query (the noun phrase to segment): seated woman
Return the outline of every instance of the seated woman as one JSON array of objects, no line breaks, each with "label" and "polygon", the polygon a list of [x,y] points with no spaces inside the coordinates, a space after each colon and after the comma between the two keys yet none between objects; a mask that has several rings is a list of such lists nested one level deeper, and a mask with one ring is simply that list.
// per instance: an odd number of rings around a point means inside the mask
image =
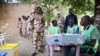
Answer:
[{"label": "seated woman", "polygon": [[[67,22],[69,23],[68,27],[66,31],[67,34],[79,34],[79,29],[78,25],[75,25],[74,23],[74,19],[71,19]],[[77,46],[73,45],[68,45],[70,46],[64,46],[63,51],[64,49],[64,56],[75,56],[75,47]]]},{"label": "seated woman", "polygon": [[97,48],[98,45],[94,45],[97,44],[98,44],[98,31],[96,27],[94,25],[90,24],[90,17],[88,16],[83,16],[81,19],[81,23],[80,21],[81,26],[85,27],[84,28],[82,32],[82,33],[85,37],[86,42],[82,45],[80,51],[82,55],[82,53],[85,54],[92,54],[96,52]]},{"label": "seated woman", "polygon": [[[58,34],[60,32],[60,28],[57,24],[57,21],[56,20],[52,20],[52,26],[48,26],[48,31],[50,35]],[[53,56],[54,45],[47,45],[47,49],[46,47],[47,52],[47,56]]]}]

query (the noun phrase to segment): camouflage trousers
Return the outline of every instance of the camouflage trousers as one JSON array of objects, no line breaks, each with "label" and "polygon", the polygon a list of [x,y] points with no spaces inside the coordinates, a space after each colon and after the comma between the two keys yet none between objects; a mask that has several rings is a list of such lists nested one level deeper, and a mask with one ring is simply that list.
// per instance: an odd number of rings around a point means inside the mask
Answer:
[{"label": "camouflage trousers", "polygon": [[39,52],[37,51],[40,50],[40,49],[43,44],[44,31],[45,30],[39,31],[34,30],[32,34],[31,42],[32,42],[33,47],[35,50],[35,52]]}]

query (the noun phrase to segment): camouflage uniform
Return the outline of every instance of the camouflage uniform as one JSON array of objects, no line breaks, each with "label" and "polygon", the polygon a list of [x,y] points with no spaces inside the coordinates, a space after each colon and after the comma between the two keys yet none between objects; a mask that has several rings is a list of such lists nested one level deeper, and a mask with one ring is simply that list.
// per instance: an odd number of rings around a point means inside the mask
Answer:
[{"label": "camouflage uniform", "polygon": [[33,35],[31,39],[32,39],[32,43],[34,48],[35,48],[35,51],[38,51],[43,43],[44,32],[44,28],[45,24],[44,25],[45,21],[44,23],[44,17],[42,15],[36,14],[33,16],[32,22],[33,28]]}]

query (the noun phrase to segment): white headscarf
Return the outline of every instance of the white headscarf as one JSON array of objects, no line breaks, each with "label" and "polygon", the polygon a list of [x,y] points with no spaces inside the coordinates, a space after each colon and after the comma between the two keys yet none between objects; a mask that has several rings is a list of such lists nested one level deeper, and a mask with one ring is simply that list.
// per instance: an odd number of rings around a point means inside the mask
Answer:
[{"label": "white headscarf", "polygon": [[56,15],[61,14],[61,11],[57,9],[54,11],[55,16],[58,16]]}]

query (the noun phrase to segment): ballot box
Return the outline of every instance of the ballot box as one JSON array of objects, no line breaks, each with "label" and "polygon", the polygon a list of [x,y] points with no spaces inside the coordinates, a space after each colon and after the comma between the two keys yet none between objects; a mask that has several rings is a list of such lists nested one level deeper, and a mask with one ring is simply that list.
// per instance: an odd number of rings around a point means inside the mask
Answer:
[{"label": "ballot box", "polygon": [[50,45],[61,45],[62,43],[62,39],[61,37],[60,39],[61,35],[60,33],[58,37],[58,33],[57,35],[47,35],[45,39],[46,39],[46,43]]},{"label": "ballot box", "polygon": [[85,37],[83,35],[79,34],[64,34],[66,35],[62,35],[62,41],[63,39],[62,44],[63,45],[81,45],[85,43]]},{"label": "ballot box", "polygon": [[0,47],[0,51],[6,52],[7,53],[6,56],[18,56],[18,43],[7,43],[1,46]]},{"label": "ballot box", "polygon": [[46,39],[46,43],[50,45],[60,45],[64,46],[69,45],[80,45],[84,43],[85,43],[85,39],[83,35],[79,34],[57,34],[55,35],[47,35],[45,39]]}]

